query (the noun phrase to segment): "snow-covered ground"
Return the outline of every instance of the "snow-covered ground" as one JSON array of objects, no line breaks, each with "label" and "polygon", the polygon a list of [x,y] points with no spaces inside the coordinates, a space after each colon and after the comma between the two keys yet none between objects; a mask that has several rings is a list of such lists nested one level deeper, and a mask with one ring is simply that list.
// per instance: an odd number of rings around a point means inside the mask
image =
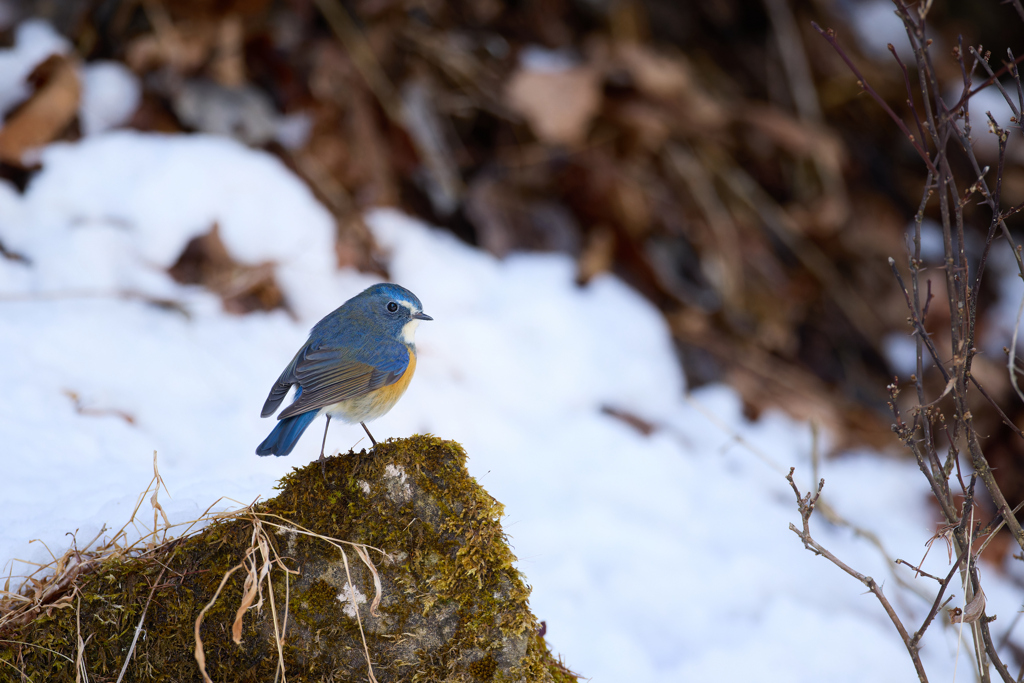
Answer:
[{"label": "snow-covered ground", "polygon": [[[616,278],[606,275],[577,288],[571,259],[558,255],[515,255],[502,262],[395,211],[377,211],[367,217],[394,280],[416,292],[434,321],[419,326],[417,374],[401,403],[371,427],[378,439],[427,432],[465,444],[471,473],[507,508],[505,525],[533,592],[530,605],[547,624],[547,640],[571,668],[594,681],[908,681],[916,678],[910,659],[877,601],[856,581],[804,549],[787,526],[800,520],[784,472],[795,465],[802,489],[811,485],[811,427],[770,412],[755,424],[744,419],[736,392],[722,385],[687,393],[667,328],[657,310]],[[0,258],[0,558],[5,573],[25,573],[21,560],[44,561],[70,544],[69,532],[88,540],[104,525],[121,527],[151,477],[154,450],[172,499],[160,498],[173,521],[192,519],[221,497],[247,502],[272,495],[278,477],[318,456],[322,422],[313,425],[289,458],[258,458],[253,451],[274,424],[258,416],[269,388],[317,320],[375,279],[334,267],[332,219],[304,185],[273,157],[218,137],[152,135],[115,130],[42,150],[42,169],[23,194],[0,182],[0,241],[28,263]],[[877,534],[892,554],[916,562],[934,529],[924,480],[914,465],[871,453],[853,453],[822,463],[826,496],[842,516]],[[228,315],[211,292],[175,283],[166,273],[190,240],[216,223],[231,255],[243,264],[270,261],[296,319],[283,312]],[[877,578],[913,629],[931,604],[898,584],[875,546],[817,518],[812,528],[818,540],[852,566]],[[971,680],[968,636],[957,655],[957,629],[936,624],[925,639],[924,660],[935,681]],[[986,567],[985,586],[997,641],[1010,626],[1021,601],[1015,584]],[[334,424],[327,441],[331,452],[366,446],[361,428]],[[630,412],[658,426],[649,436],[601,410],[607,406]],[[934,551],[925,567],[945,574],[945,551]],[[173,300],[181,310],[149,304],[150,299]]]}]

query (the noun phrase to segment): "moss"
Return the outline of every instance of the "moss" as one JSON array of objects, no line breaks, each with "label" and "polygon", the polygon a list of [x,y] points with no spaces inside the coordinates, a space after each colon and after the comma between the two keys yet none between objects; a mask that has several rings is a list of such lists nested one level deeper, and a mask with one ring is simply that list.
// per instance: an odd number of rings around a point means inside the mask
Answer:
[{"label": "moss", "polygon": [[497,662],[493,656],[488,656],[469,665],[467,671],[472,675],[475,680],[487,682],[492,680],[497,669]]},{"label": "moss", "polygon": [[[384,589],[379,608],[372,615],[373,575],[351,548],[341,550],[310,536],[267,528],[269,545],[296,574],[272,572],[273,599],[280,625],[287,602],[287,636],[281,648],[289,681],[342,681],[366,678],[362,638],[350,601],[349,576],[357,593],[357,606],[378,681],[575,681],[575,676],[551,657],[528,607],[529,588],[517,570],[500,522],[504,510],[465,470],[466,455],[458,444],[428,436],[383,442],[374,449],[330,459],[324,472],[316,462],[293,471],[279,482],[279,495],[256,508],[266,525],[280,517],[322,535],[381,549],[370,553]],[[159,556],[109,564],[80,582],[73,607],[55,610],[3,638],[21,645],[0,644],[0,671],[23,670],[36,680],[74,681],[79,618],[90,680],[117,679],[149,595],[153,595],[125,681],[201,681],[193,653],[195,618],[213,596],[225,573],[240,563],[253,538],[253,522],[239,519],[211,525],[201,533],[160,550]],[[274,679],[279,660],[269,591],[265,591],[262,609],[244,614],[241,646],[231,642],[231,627],[243,595],[245,571],[235,571],[204,618],[202,630],[208,673],[217,681],[261,681]]]}]

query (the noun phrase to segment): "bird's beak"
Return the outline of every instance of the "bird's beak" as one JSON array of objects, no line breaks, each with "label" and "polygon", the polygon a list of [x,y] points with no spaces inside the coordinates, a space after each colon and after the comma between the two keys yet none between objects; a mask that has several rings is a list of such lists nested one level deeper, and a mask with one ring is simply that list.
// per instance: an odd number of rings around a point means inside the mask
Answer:
[{"label": "bird's beak", "polygon": [[430,321],[434,319],[422,312],[413,313],[412,318],[420,320]]}]

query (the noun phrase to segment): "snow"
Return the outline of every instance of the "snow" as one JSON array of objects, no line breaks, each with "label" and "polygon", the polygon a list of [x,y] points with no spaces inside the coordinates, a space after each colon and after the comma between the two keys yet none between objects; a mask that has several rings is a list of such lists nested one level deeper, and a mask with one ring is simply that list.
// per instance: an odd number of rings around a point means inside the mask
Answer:
[{"label": "snow", "polygon": [[916,340],[910,334],[900,333],[889,333],[882,338],[882,350],[889,365],[899,377],[908,377],[916,371],[917,363],[917,347]]},{"label": "snow", "polygon": [[544,73],[560,73],[579,66],[580,58],[570,49],[550,49],[542,46],[530,44],[523,47],[518,54],[519,61],[524,69]]},{"label": "snow", "polygon": [[137,77],[121,62],[97,60],[84,66],[80,73],[82,84],[82,91],[79,116],[83,134],[88,136],[122,125],[128,121],[140,103],[141,91]]},{"label": "snow", "polygon": [[[417,375],[397,408],[370,426],[378,439],[427,432],[465,444],[471,472],[506,508],[505,526],[532,590],[531,607],[547,624],[547,641],[569,666],[594,681],[904,681],[916,678],[911,661],[879,604],[858,582],[804,549],[788,526],[801,521],[784,474],[793,465],[803,491],[812,484],[811,428],[774,411],[750,423],[734,390],[712,385],[688,393],[664,319],[644,298],[610,275],[578,288],[570,257],[517,253],[501,261],[396,211],[380,210],[366,216],[395,280],[416,293],[433,319],[419,327]],[[172,499],[160,498],[173,522],[191,519],[211,505],[221,509],[273,495],[276,479],[319,455],[319,421],[288,458],[258,458],[253,451],[274,424],[258,416],[269,387],[318,319],[376,280],[335,266],[332,218],[297,177],[272,156],[223,138],[110,131],[44,149],[41,170],[23,194],[0,182],[0,242],[28,262],[0,259],[0,473],[0,560],[44,561],[70,543],[124,523],[151,477],[154,450]],[[826,498],[843,518],[876,534],[890,554],[916,563],[935,527],[925,482],[913,462],[858,451],[821,463]],[[229,254],[244,264],[270,262],[295,318],[283,312],[228,315],[214,295],[198,287],[178,285],[165,273],[188,242],[216,224]],[[931,603],[899,584],[878,549],[848,528],[814,518],[815,538],[850,565],[877,578],[912,629],[923,619]],[[970,676],[969,638],[965,638],[956,670],[957,630],[935,624],[925,638],[923,658],[935,681]],[[1018,590],[999,570],[982,568],[997,642],[1019,608]],[[332,453],[366,445],[361,427],[333,424],[326,444]],[[602,409],[626,410],[657,427],[647,436]],[[934,573],[948,571],[944,549],[935,548],[924,566]],[[922,590],[932,586],[901,569],[902,579]],[[4,572],[24,573],[27,565],[9,561]],[[153,305],[153,298],[175,301],[179,309]]]},{"label": "snow", "polygon": [[71,49],[70,44],[47,23],[40,20],[29,20],[19,25],[15,32],[15,41],[13,47],[6,49],[0,49],[0,118],[29,95],[31,91],[26,79],[38,65],[54,54],[67,54]]},{"label": "snow", "polygon": [[896,13],[896,8],[891,0],[848,0],[838,5],[840,9],[844,10],[856,36],[862,47],[869,55],[882,62],[895,66],[888,48],[891,43],[896,49],[904,63],[913,63],[913,54],[908,44],[906,32],[903,22]]}]

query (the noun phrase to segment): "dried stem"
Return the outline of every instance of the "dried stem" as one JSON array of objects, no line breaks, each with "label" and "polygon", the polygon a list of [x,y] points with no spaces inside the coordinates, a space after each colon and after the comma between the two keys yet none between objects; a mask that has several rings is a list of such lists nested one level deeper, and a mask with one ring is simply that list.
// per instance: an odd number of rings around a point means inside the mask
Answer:
[{"label": "dried stem", "polygon": [[930,170],[937,172],[932,166],[932,162],[928,154],[899,117],[866,80],[859,70],[838,44],[835,33],[832,29],[824,30],[816,22],[812,22],[812,26],[830,43],[858,79],[858,85],[873,98],[894,121],[900,128],[928,166]]},{"label": "dried stem", "polygon": [[914,663],[921,683],[927,683],[928,679],[919,655],[919,648],[908,633],[901,620],[884,594],[880,585],[871,577],[860,573],[842,561],[812,538],[809,528],[809,521],[824,485],[824,479],[820,480],[817,490],[813,494],[809,492],[802,496],[793,479],[794,468],[791,468],[786,477],[795,494],[802,521],[802,530],[792,523],[789,527],[801,540],[806,548],[818,555],[823,556],[845,572],[865,585],[872,594],[878,599],[902,638]]},{"label": "dried stem", "polygon": [[[948,589],[957,573],[966,598],[962,624],[970,624],[978,680],[988,683],[993,668],[1004,682],[1012,680],[991,637],[989,622],[996,618],[984,613],[984,595],[976,564],[978,540],[983,549],[1004,523],[1024,551],[1024,530],[998,484],[983,449],[983,437],[977,432],[970,402],[980,395],[1019,438],[1023,433],[973,375],[979,296],[991,253],[1000,237],[1013,253],[1020,277],[1024,280],[1024,259],[1006,224],[1006,218],[1024,209],[1024,204],[1005,210],[1001,209],[1009,132],[987,112],[984,127],[996,137],[998,155],[994,169],[978,162],[968,104],[971,97],[993,83],[1011,108],[1016,126],[1024,132],[1024,91],[1017,64],[1023,60],[1007,50],[1007,61],[999,71],[989,64],[989,53],[959,41],[952,52],[960,72],[960,98],[951,108],[943,99],[926,26],[930,2],[909,5],[893,0],[914,56],[913,64],[905,64],[890,45],[890,51],[902,74],[911,122],[906,122],[880,97],[838,42],[834,32],[813,25],[849,67],[860,89],[872,97],[904,134],[922,160],[927,174],[914,224],[912,252],[909,256],[909,280],[905,280],[893,257],[888,262],[904,296],[917,349],[916,372],[911,378],[916,390],[917,406],[901,408],[897,400],[900,390],[898,378],[889,387],[894,432],[914,455],[946,522],[932,541],[943,538],[957,558],[943,579],[914,567],[917,576],[924,576],[940,584],[925,619],[911,637],[875,581],[843,563],[811,537],[809,523],[824,482],[812,493],[802,496],[789,475],[804,526],[790,525],[808,549],[825,557],[866,586],[876,596],[904,641],[921,681],[927,680],[919,655],[922,637],[951,597]],[[930,280],[923,289],[921,279],[926,267],[921,254],[922,225],[927,213],[936,214],[942,230],[944,258],[940,268],[944,276],[950,327],[941,334],[931,335],[924,324],[932,301]],[[974,523],[974,486],[980,480],[996,507],[999,521],[979,531]],[[976,257],[968,252],[968,228],[974,205],[986,207],[989,213],[982,252]],[[961,472],[960,454],[968,456],[973,472],[968,485]],[[941,377],[943,388],[936,394],[925,374]],[[1010,0],[1018,15],[1024,20],[1022,0]],[[1009,370],[1015,387],[1014,349],[1010,350]],[[998,80],[1009,73],[1015,88],[1008,88]],[[951,485],[959,485],[965,499],[959,503]],[[948,338],[949,350],[938,348]]]}]

